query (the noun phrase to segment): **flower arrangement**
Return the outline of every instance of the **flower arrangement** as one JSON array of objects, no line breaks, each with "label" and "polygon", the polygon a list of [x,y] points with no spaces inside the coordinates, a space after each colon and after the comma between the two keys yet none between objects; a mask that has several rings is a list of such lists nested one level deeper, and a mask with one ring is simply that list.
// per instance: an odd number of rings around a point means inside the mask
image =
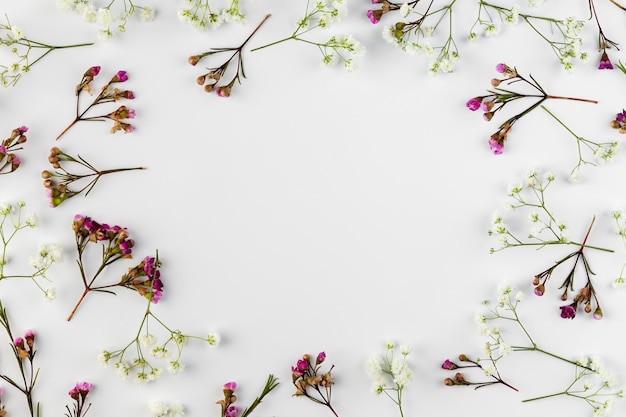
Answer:
[{"label": "flower arrangement", "polygon": [[[535,99],[534,103],[519,113],[507,119],[490,138],[488,142],[491,150],[495,154],[501,154],[510,131],[516,122],[549,99],[568,100],[592,103],[598,103],[594,100],[552,95],[547,93],[536,80],[532,75],[527,78],[519,74],[516,68],[502,63],[496,65],[496,71],[504,77],[503,79],[494,78],[490,81],[494,90],[488,90],[489,94],[474,97],[467,101],[466,106],[470,111],[482,110],[484,120],[491,121],[495,114],[504,108],[506,104],[522,99],[530,98]],[[530,88],[530,92],[521,92],[499,87],[504,83],[508,85],[515,83],[519,83]]]},{"label": "flower arrangement", "polygon": [[383,393],[397,405],[401,417],[404,417],[404,412],[402,406],[402,398],[404,389],[409,383],[412,378],[412,372],[407,363],[407,357],[411,350],[409,346],[404,345],[399,347],[400,356],[396,356],[396,344],[390,341],[386,343],[386,351],[384,356],[377,354],[369,357],[366,363],[366,372],[373,380],[371,389],[372,393],[379,395]]},{"label": "flower arrangement", "polygon": [[[9,18],[5,14],[6,23],[0,23],[0,46],[7,46],[15,60],[12,63],[5,65],[0,64],[0,84],[4,87],[15,86],[23,74],[30,71],[34,65],[50,53],[57,50],[73,48],[93,45],[93,43],[84,43],[68,45],[53,45],[33,40],[25,36],[20,27],[15,25],[10,22]],[[31,56],[33,53],[38,54],[36,57]]]},{"label": "flower arrangement", "polygon": [[[582,242],[572,241],[567,235],[568,227],[566,223],[557,219],[556,215],[549,209],[546,200],[546,191],[555,178],[554,174],[548,172],[542,177],[538,172],[531,170],[526,176],[523,183],[515,183],[510,186],[508,196],[512,201],[506,205],[511,211],[529,210],[528,217],[531,227],[528,233],[528,240],[523,239],[521,234],[515,233],[508,227],[501,215],[497,213],[493,216],[491,229],[488,234],[496,236],[501,246],[497,249],[491,248],[490,253],[513,247],[526,246],[533,246],[541,248],[553,245],[574,245],[578,248],[557,261],[547,269],[537,274],[533,278],[534,293],[539,296],[544,296],[546,289],[546,283],[558,267],[568,261],[573,260],[573,265],[559,288],[564,290],[559,298],[563,301],[568,300],[569,292],[575,292],[572,303],[560,307],[560,317],[574,319],[579,305],[584,305],[584,312],[589,313],[593,312],[594,319],[600,319],[604,316],[595,289],[590,278],[594,274],[584,251],[590,249],[612,252],[612,250],[586,244],[595,220],[594,216]],[[583,269],[586,282],[579,290],[575,290],[574,282],[577,270],[579,266]]]},{"label": "flower arrangement", "polygon": [[332,386],[334,383],[334,379],[331,374],[334,365],[333,364],[327,372],[321,372],[321,364],[326,360],[326,353],[322,351],[316,356],[315,363],[312,363],[310,355],[305,354],[297,361],[296,365],[291,367],[292,377],[292,384],[296,387],[296,392],[292,395],[307,398],[315,403],[324,405],[332,412],[335,417],[339,416],[331,404],[332,394]]},{"label": "flower arrangement", "polygon": [[[200,60],[206,57],[222,53],[232,53],[228,59],[223,64],[218,67],[211,68],[207,68],[207,73],[197,77],[196,81],[198,85],[202,86],[206,92],[210,92],[214,91],[219,97],[230,97],[232,89],[236,81],[241,85],[241,77],[245,78],[242,51],[245,46],[270,16],[269,13],[259,24],[242,44],[237,47],[231,48],[211,48],[209,51],[188,57],[188,62],[193,66],[197,65]],[[233,60],[236,60],[237,66],[235,74],[231,80],[225,84],[218,85]]]},{"label": "flower arrangement", "polygon": [[57,7],[62,10],[72,11],[80,15],[84,21],[91,23],[95,23],[99,26],[98,33],[98,37],[102,40],[108,40],[115,37],[116,33],[125,33],[128,22],[134,14],[139,14],[139,19],[144,22],[151,22],[155,16],[155,12],[151,7],[134,3],[133,0],[111,0],[102,2],[103,6],[98,6],[94,0],[57,0]]},{"label": "flower arrangement", "polygon": [[[615,390],[616,380],[606,368],[599,356],[581,356],[573,360],[543,349],[530,334],[529,327],[522,322],[518,309],[520,304],[525,298],[522,292],[515,292],[509,284],[499,286],[497,303],[492,305],[488,300],[482,301],[485,311],[477,316],[480,333],[488,339],[483,348],[484,357],[473,359],[464,354],[458,356],[459,363],[447,359],[441,364],[442,369],[455,372],[454,377],[443,379],[446,386],[473,386],[479,388],[500,384],[516,390],[518,389],[503,380],[497,367],[501,360],[516,352],[535,352],[561,361],[574,368],[573,377],[564,390],[523,400],[523,402],[528,402],[561,396],[579,400],[592,407],[595,417],[606,415],[611,411],[615,397],[624,397],[624,390]],[[506,342],[509,336],[497,323],[509,325],[521,332],[527,343],[522,345],[512,345]],[[472,369],[479,370],[481,374],[488,378],[486,381],[471,381],[459,369]]]},{"label": "flower arrangement", "polygon": [[223,385],[223,391],[224,399],[217,401],[221,408],[221,417],[248,417],[258,405],[262,402],[263,398],[279,385],[278,381],[271,373],[267,379],[264,387],[260,395],[254,400],[250,406],[246,408],[239,414],[240,410],[238,406],[234,405],[238,398],[234,393],[237,387],[237,383],[232,381],[228,382]]},{"label": "flower arrangement", "polygon": [[488,37],[497,35],[500,30],[500,24],[516,24],[520,19],[542,40],[548,44],[565,70],[571,72],[574,68],[574,60],[578,59],[582,62],[589,61],[589,54],[580,50],[583,40],[581,36],[584,26],[584,21],[576,19],[575,17],[559,18],[522,13],[519,6],[506,7],[497,5],[484,0],[479,0],[478,15],[470,31],[469,39],[474,40],[480,37],[479,28],[482,29],[482,34]]},{"label": "flower arrangement", "polygon": [[229,7],[221,9],[215,7],[211,8],[210,0],[184,0],[185,8],[179,10],[178,15],[180,20],[189,25],[196,31],[205,31],[209,29],[214,29],[218,28],[225,22],[231,22],[244,23],[246,19],[245,15],[240,11],[240,0],[229,0]]},{"label": "flower arrangement", "polygon": [[27,126],[22,126],[12,130],[11,135],[7,138],[3,140],[0,146],[0,175],[11,173],[18,169],[21,163],[21,159],[13,152],[24,149],[21,145],[27,141],[27,138],[25,134],[28,130]]},{"label": "flower arrangement", "polygon": [[[133,267],[117,282],[100,285],[96,285],[96,281],[107,267],[123,259],[131,259],[134,240],[130,239],[127,228],[99,223],[89,217],[77,214],[74,218],[72,226],[74,233],[78,257],[77,262],[84,288],[83,292],[67,320],[70,321],[87,294],[93,291],[97,292],[114,294],[112,288],[121,287],[135,290],[140,295],[147,298],[153,303],[157,303],[162,295],[162,283],[160,279],[160,273],[158,269],[161,265],[158,259],[158,252],[156,257],[146,256],[140,263]],[[102,254],[100,265],[92,277],[88,278],[87,270],[84,259],[88,247],[99,246]]]},{"label": "flower arrangement", "polygon": [[91,403],[86,405],[86,398],[90,391],[92,390],[93,386],[90,382],[79,382],[69,391],[68,395],[75,401],[71,410],[68,405],[66,407],[67,411],[66,416],[69,417],[84,417],[87,413],[91,406]]},{"label": "flower arrangement", "polygon": [[328,28],[331,24],[339,21],[347,12],[346,0],[318,1],[311,7],[311,1],[307,0],[304,16],[296,22],[296,28],[290,36],[281,39],[259,47],[252,49],[251,52],[259,50],[285,42],[292,40],[315,46],[318,48],[322,55],[322,64],[325,66],[333,66],[340,62],[347,71],[355,70],[357,58],[361,56],[365,53],[365,48],[356,40],[350,35],[333,35],[325,42],[319,42],[302,36],[319,28]]},{"label": "flower arrangement", "polygon": [[[74,157],[64,152],[57,147],[53,147],[50,152],[48,159],[54,170],[44,170],[41,175],[44,180],[43,184],[45,188],[50,207],[56,207],[65,201],[84,192],[86,197],[102,176],[113,173],[120,172],[145,169],[144,167],[124,168],[120,168],[105,170],[98,170],[79,155]],[[62,162],[69,163],[73,163],[92,172],[85,174],[75,174],[70,172],[62,166]],[[75,182],[90,179],[84,186],[77,191],[71,190],[68,187]]]},{"label": "flower arrangement", "polygon": [[[22,393],[25,397],[30,415],[32,417],[40,417],[40,403],[35,403],[34,394],[34,390],[40,370],[35,368],[34,361],[36,353],[35,346],[35,333],[31,330],[27,330],[23,337],[14,337],[6,310],[0,300],[0,324],[4,329],[11,342],[11,349],[20,373],[19,379],[11,377],[5,374],[0,374],[0,378]],[[3,405],[0,411],[5,412]]]},{"label": "flower arrangement", "polygon": [[77,123],[81,121],[103,121],[110,120],[114,123],[109,133],[114,133],[120,131],[127,133],[133,132],[134,128],[131,124],[124,120],[135,118],[135,111],[122,105],[112,112],[94,116],[85,115],[96,106],[103,104],[114,102],[118,102],[124,99],[132,99],[136,98],[133,92],[129,90],[121,90],[115,87],[111,90],[111,85],[125,82],[129,79],[126,71],[120,70],[103,86],[100,92],[95,98],[84,110],[80,111],[80,96],[83,91],[91,95],[92,93],[91,83],[100,72],[101,66],[91,66],[83,75],[81,81],[76,87],[75,91],[76,95],[76,118],[55,138],[58,140],[71,128]]},{"label": "flower arrangement", "polygon": [[[383,38],[406,52],[412,54],[420,53],[432,58],[428,71],[432,75],[440,73],[451,73],[454,69],[453,64],[459,57],[457,45],[453,37],[453,7],[457,0],[452,0],[442,6],[433,7],[434,0],[428,1],[424,10],[418,10],[419,0],[410,1],[405,3],[396,3],[386,0],[372,0],[372,4],[380,5],[381,9],[368,9],[367,16],[373,24],[379,23],[383,16],[391,12],[397,12],[403,20],[399,20],[395,23],[384,28],[382,34]],[[439,35],[438,29],[447,23],[447,31],[444,37],[439,39],[437,35]]]},{"label": "flower arrangement", "polygon": [[2,250],[0,254],[0,281],[8,279],[30,279],[35,285],[44,295],[45,299],[49,301],[54,300],[56,295],[56,291],[54,287],[44,288],[39,281],[50,281],[47,275],[49,270],[55,262],[61,262],[63,259],[63,254],[62,247],[55,244],[46,244],[40,246],[36,256],[30,257],[29,261],[34,270],[31,274],[10,274],[6,272],[6,267],[9,262],[8,247],[15,237],[22,229],[39,227],[39,220],[36,214],[32,213],[23,214],[24,202],[19,202],[14,206],[7,203],[0,205],[0,237],[2,244]]}]

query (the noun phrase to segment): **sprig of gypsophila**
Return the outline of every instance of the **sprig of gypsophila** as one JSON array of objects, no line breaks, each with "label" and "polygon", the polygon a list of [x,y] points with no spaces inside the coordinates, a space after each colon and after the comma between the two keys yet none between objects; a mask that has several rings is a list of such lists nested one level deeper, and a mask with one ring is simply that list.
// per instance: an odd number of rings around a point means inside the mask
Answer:
[{"label": "sprig of gypsophila", "polygon": [[[224,52],[233,54],[223,64],[218,67],[211,68],[207,68],[208,73],[198,76],[196,80],[197,84],[202,86],[206,92],[215,91],[218,96],[223,97],[230,97],[232,89],[236,81],[241,85],[241,77],[246,78],[242,53],[243,49],[248,42],[271,15],[269,13],[257,26],[240,46],[232,48],[212,48],[208,51],[203,53],[191,56],[187,59],[190,65],[195,66],[202,58]],[[230,64],[236,58],[237,66],[236,71],[234,76],[228,83],[218,86],[219,83],[226,72]]]},{"label": "sprig of gypsophila", "polygon": [[154,11],[151,7],[137,4],[131,0],[109,0],[101,2],[102,6],[98,6],[93,0],[57,0],[57,7],[62,10],[72,11],[80,15],[84,21],[91,23],[95,23],[99,26],[98,33],[98,37],[103,40],[108,40],[114,37],[117,32],[122,33],[126,31],[126,25],[135,13],[139,13],[139,19],[144,22],[149,22],[153,20],[155,15]]},{"label": "sprig of gypsophila", "polygon": [[95,116],[87,116],[87,113],[96,106],[120,101],[123,99],[127,99],[131,100],[135,98],[134,93],[129,90],[121,90],[116,87],[111,91],[111,85],[125,82],[129,79],[126,71],[120,70],[103,86],[100,92],[94,99],[85,109],[81,111],[80,106],[80,97],[83,91],[92,94],[91,83],[100,72],[101,66],[91,66],[83,75],[80,82],[75,89],[76,100],[75,119],[57,136],[56,140],[58,140],[71,128],[77,123],[81,121],[103,121],[110,120],[114,123],[109,133],[114,133],[119,130],[125,133],[131,133],[135,128],[130,124],[123,120],[135,117],[135,111],[123,105],[112,112]]},{"label": "sprig of gypsophila", "polygon": [[185,8],[178,10],[179,19],[185,23],[191,25],[194,30],[199,31],[204,31],[208,29],[215,29],[219,27],[225,22],[231,22],[244,23],[246,19],[245,15],[240,10],[239,0],[230,0],[228,8],[220,9],[211,7],[209,0],[184,0]]},{"label": "sprig of gypsophila", "polygon": [[17,382],[12,378],[5,374],[0,374],[0,378],[22,393],[25,397],[30,415],[32,417],[40,417],[40,404],[35,402],[33,393],[39,373],[39,368],[35,369],[34,360],[36,355],[36,351],[34,347],[35,335],[32,330],[27,330],[23,337],[14,337],[11,328],[7,312],[0,299],[0,324],[4,329],[11,343],[10,346],[18,367],[20,375]]},{"label": "sprig of gypsophila", "polygon": [[[496,113],[501,110],[509,103],[528,98],[535,99],[534,103],[519,113],[509,118],[499,126],[498,130],[490,136],[488,143],[493,153],[497,155],[503,152],[504,144],[512,127],[516,122],[549,99],[577,101],[597,104],[597,100],[560,96],[548,94],[531,74],[527,78],[519,74],[515,67],[510,67],[503,63],[498,63],[495,70],[503,75],[503,79],[495,78],[491,79],[492,90],[488,90],[489,94],[474,97],[466,102],[466,106],[470,111],[483,110],[483,120],[491,121]],[[523,87],[528,87],[529,92],[515,91],[500,87],[503,83],[510,85],[516,83],[521,83]]]},{"label": "sprig of gypsophila", "polygon": [[307,398],[315,403],[324,405],[332,412],[335,417],[339,416],[331,404],[332,394],[332,385],[335,383],[331,373],[334,368],[333,364],[327,372],[321,372],[321,364],[326,360],[326,353],[323,351],[316,356],[315,363],[312,363],[310,355],[304,354],[301,359],[297,360],[296,365],[291,367],[292,377],[292,384],[296,387],[296,392],[292,395]]},{"label": "sprig of gypsophila", "polygon": [[[482,302],[484,309],[476,318],[480,333],[488,338],[484,346],[484,354],[487,358],[478,358],[472,361],[464,354],[459,355],[460,364],[447,360],[443,362],[442,368],[448,370],[456,370],[462,368],[480,368],[487,375],[497,379],[483,383],[468,382],[462,373],[458,372],[454,378],[445,378],[444,383],[449,386],[458,385],[474,385],[478,388],[499,383],[500,374],[497,369],[497,362],[515,352],[535,352],[561,361],[570,366],[574,366],[574,377],[564,390],[554,393],[526,399],[521,402],[527,402],[562,396],[581,400],[593,408],[595,416],[607,414],[611,407],[614,397],[623,397],[623,390],[613,390],[616,384],[615,379],[604,366],[601,359],[596,356],[591,357],[583,356],[573,360],[546,350],[541,347],[530,334],[527,326],[523,324],[518,311],[519,306],[525,298],[521,291],[514,292],[513,288],[507,284],[499,286],[497,302],[493,304],[486,300]],[[520,332],[522,337],[526,342],[519,345],[508,343],[505,339],[505,335],[499,324],[511,325]],[[480,362],[488,362],[483,367]],[[506,335],[507,341],[510,336]]]},{"label": "sprig of gypsophila", "polygon": [[412,378],[412,372],[408,365],[406,358],[411,350],[409,346],[403,345],[399,347],[400,356],[395,355],[395,343],[388,341],[386,344],[386,351],[384,356],[376,354],[369,357],[366,363],[366,372],[373,380],[371,390],[372,393],[379,395],[383,393],[393,401],[397,405],[401,417],[404,417],[402,401],[403,390],[409,383]]},{"label": "sprig of gypsophila", "polygon": [[27,126],[22,126],[12,130],[11,135],[7,138],[3,140],[0,146],[0,175],[8,174],[17,170],[21,163],[21,159],[13,152],[24,149],[21,145],[27,141],[27,138],[25,134],[28,130]]},{"label": "sprig of gypsophila", "polygon": [[[0,23],[0,46],[7,46],[15,60],[11,63],[6,65],[0,63],[0,83],[3,87],[14,86],[19,80],[24,73],[29,72],[34,65],[52,51],[92,45],[94,43],[84,43],[68,45],[52,45],[36,41],[26,37],[20,28],[10,22],[8,16],[5,15],[6,23]],[[41,52],[38,56],[33,58],[31,55],[34,51]]]},{"label": "sprig of gypsophila", "polygon": [[594,0],[588,0],[590,15],[590,19],[594,18],[597,25],[598,31],[598,50],[602,51],[601,58],[599,64],[598,69],[607,69],[611,70],[614,69],[613,65],[610,60],[608,56],[607,49],[613,47],[618,50],[619,50],[617,43],[607,38],[602,29],[599,19],[598,15],[595,8]]},{"label": "sprig of gypsophila", "polygon": [[[375,24],[379,22],[382,15],[392,11],[398,11],[403,20],[397,22],[384,28],[382,34],[383,38],[408,53],[413,54],[422,53],[429,57],[433,58],[429,66],[428,72],[432,75],[440,73],[450,73],[454,71],[453,64],[459,57],[458,49],[452,33],[453,25],[453,7],[457,0],[453,0],[443,6],[433,7],[434,0],[430,0],[425,9],[421,10],[416,9],[420,0],[402,4],[388,2],[387,0],[374,0],[374,4],[382,4],[382,9],[368,10],[368,16],[371,22]],[[436,30],[445,24],[448,26],[444,37],[438,37],[440,32]]]},{"label": "sprig of gypsophila", "polygon": [[[141,384],[156,380],[162,374],[162,369],[158,363],[151,362],[151,359],[162,360],[167,360],[166,370],[171,374],[176,374],[184,370],[185,365],[181,361],[182,354],[186,343],[189,339],[196,339],[206,341],[210,348],[217,348],[220,341],[220,335],[215,332],[208,333],[207,337],[188,335],[177,329],[173,329],[167,325],[152,312],[152,306],[157,303],[154,299],[161,291],[154,280],[148,284],[152,285],[152,289],[146,292],[147,306],[137,332],[130,342],[120,349],[104,350],[98,356],[98,360],[103,366],[107,366],[109,362],[113,362],[117,375],[122,379],[126,379],[133,372],[135,382]],[[158,338],[154,333],[154,326],[159,327],[166,336],[164,342],[159,343]],[[134,352],[136,356],[128,361],[127,357]],[[170,351],[175,350],[174,358]]]},{"label": "sprig of gypsophila", "polygon": [[[53,147],[50,152],[48,159],[54,170],[44,170],[41,175],[44,180],[43,184],[45,188],[50,207],[56,207],[65,201],[84,192],[86,197],[102,176],[113,173],[136,170],[144,170],[144,167],[122,168],[103,170],[98,170],[79,155],[74,157],[62,151],[57,147]],[[76,174],[69,172],[66,168],[62,166],[62,163],[72,163],[87,169],[91,173],[81,174]],[[76,191],[68,189],[74,182],[90,179],[83,187]]]},{"label": "sprig of gypsophila", "polygon": [[[354,69],[356,65],[356,59],[365,53],[365,48],[356,40],[350,35],[333,35],[325,42],[320,42],[309,39],[306,39],[302,36],[316,29],[329,27],[332,23],[337,22],[347,13],[347,0],[323,0],[315,1],[307,0],[304,17],[296,22],[296,28],[290,36],[253,49],[250,52],[259,50],[292,40],[315,46],[316,46],[322,55],[322,64],[325,66],[332,66],[341,62],[346,70],[350,71]],[[313,7],[310,3],[314,3]]]},{"label": "sprig of gypsophila", "polygon": [[42,293],[47,301],[55,300],[56,292],[55,287],[44,288],[37,280],[51,281],[46,274],[55,262],[61,262],[63,258],[62,246],[51,244],[41,245],[36,256],[30,257],[29,261],[34,270],[31,274],[10,274],[5,271],[6,267],[9,262],[8,247],[19,231],[28,228],[36,228],[39,224],[38,217],[33,213],[28,213],[23,216],[24,201],[16,203],[17,209],[12,204],[0,204],[0,238],[2,242],[2,251],[0,254],[0,281],[7,279],[30,279]]},{"label": "sprig of gypsophila", "polygon": [[[221,406],[221,417],[237,417],[240,410],[238,406],[234,405],[238,398],[234,393],[237,387],[237,383],[232,381],[224,384],[223,387],[223,391],[224,399],[215,402]],[[267,379],[264,387],[260,395],[252,402],[250,406],[245,408],[239,417],[248,417],[262,401],[266,395],[267,395],[279,385],[278,379],[271,374],[270,374]]]},{"label": "sprig of gypsophila", "polygon": [[[622,210],[612,210],[612,216],[615,222],[617,231],[622,241],[622,245],[626,251],[626,211]],[[612,285],[617,288],[622,288],[626,287],[626,279],[625,275],[626,267],[626,262],[624,262],[619,275],[614,281]]]},{"label": "sprig of gypsophila", "polygon": [[483,0],[479,0],[478,17],[470,29],[470,40],[476,40],[479,36],[477,31],[478,27],[482,28],[484,36],[496,36],[499,32],[499,23],[514,24],[518,22],[520,18],[544,41],[548,44],[559,60],[565,70],[570,72],[574,67],[573,60],[578,59],[585,63],[589,58],[588,53],[579,51],[582,44],[581,34],[584,27],[584,21],[571,17],[560,19],[523,13],[520,12],[519,6],[505,7],[493,4]]},{"label": "sprig of gypsophila", "polygon": [[[590,140],[578,135],[561,120],[543,105],[540,107],[545,111],[576,139],[578,156],[578,161],[570,173],[570,182],[574,183],[578,182],[581,166],[586,165],[596,166],[598,164],[605,164],[611,162],[615,155],[616,155],[619,142],[597,142]],[[595,161],[587,160],[583,155],[583,151],[590,151],[592,154]]]}]

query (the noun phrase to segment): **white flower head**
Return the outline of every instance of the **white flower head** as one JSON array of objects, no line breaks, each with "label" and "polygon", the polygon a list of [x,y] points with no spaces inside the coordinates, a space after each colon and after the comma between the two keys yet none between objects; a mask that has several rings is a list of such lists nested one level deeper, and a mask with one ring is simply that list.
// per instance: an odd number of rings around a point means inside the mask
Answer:
[{"label": "white flower head", "polygon": [[486,37],[490,37],[497,36],[499,32],[499,27],[492,23],[488,23],[484,29],[484,34]]},{"label": "white flower head", "polygon": [[169,413],[171,417],[182,417],[185,413],[185,409],[182,403],[174,403],[169,405]]},{"label": "white flower head", "polygon": [[53,301],[56,297],[56,289],[53,287],[52,287],[45,290],[44,295],[46,301]]},{"label": "white flower head", "polygon": [[96,17],[96,23],[104,27],[109,27],[111,24],[113,19],[112,18],[110,10],[107,8],[100,8],[97,10]]},{"label": "white flower head", "polygon": [[115,365],[116,373],[121,379],[125,379],[128,377],[129,373],[129,366],[127,363],[123,362],[116,362]]},{"label": "white flower head", "polygon": [[0,205],[0,215],[6,216],[7,215],[13,212],[14,210],[12,205],[8,203],[3,203],[1,204]]},{"label": "white flower head", "polygon": [[25,224],[30,227],[33,228],[37,227],[39,225],[39,221],[38,216],[34,213],[27,213],[25,217]]},{"label": "white flower head", "polygon": [[171,374],[175,374],[179,373],[183,371],[185,367],[186,366],[178,361],[171,361],[167,366],[167,371]]},{"label": "white flower head", "polygon": [[11,31],[15,39],[15,40],[19,40],[23,38],[24,36],[22,30],[18,27],[14,25],[12,26],[11,27]]},{"label": "white flower head", "polygon": [[167,405],[160,402],[153,402],[149,404],[148,408],[151,416],[154,417],[162,417],[166,416],[169,411],[169,407]]},{"label": "white flower head", "polygon": [[150,22],[154,20],[155,16],[154,10],[150,7],[143,7],[140,13],[140,20],[144,22]]},{"label": "white flower head", "polygon": [[98,361],[101,365],[106,367],[111,357],[111,353],[105,350],[98,354],[97,359]]},{"label": "white flower head", "polygon": [[401,7],[400,8],[400,14],[402,17],[406,17],[411,13],[412,9],[412,7],[407,3],[403,3]]},{"label": "white flower head", "polygon": [[157,342],[157,338],[155,335],[149,334],[145,334],[140,337],[140,345],[143,347],[147,347],[149,348],[155,346]]},{"label": "white flower head", "polygon": [[207,337],[207,341],[210,347],[213,348],[217,348],[221,340],[221,337],[219,333],[215,332],[210,332]]},{"label": "white flower head", "polygon": [[383,371],[382,367],[383,363],[383,358],[379,355],[374,355],[369,357],[365,364],[366,370],[367,375],[377,380],[383,377]]}]

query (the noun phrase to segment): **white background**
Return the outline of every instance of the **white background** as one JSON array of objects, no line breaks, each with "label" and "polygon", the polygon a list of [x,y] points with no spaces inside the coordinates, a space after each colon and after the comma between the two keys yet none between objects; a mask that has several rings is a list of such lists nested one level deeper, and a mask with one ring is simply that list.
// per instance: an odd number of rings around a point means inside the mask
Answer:
[{"label": "white background", "polygon": [[[504,61],[524,74],[532,73],[550,93],[598,99],[598,105],[569,102],[546,103],[578,134],[601,143],[620,139],[608,123],[623,106],[626,77],[618,71],[598,71],[594,24],[589,22],[583,36],[592,61],[564,74],[552,51],[526,25],[503,27],[499,36],[470,43],[465,39],[478,11],[474,1],[460,1],[455,7],[454,33],[461,55],[453,75],[427,76],[428,57],[407,55],[381,39],[381,30],[393,17],[374,27],[365,16],[370,3],[351,1],[347,18],[324,32],[310,35],[321,42],[336,33],[351,33],[368,49],[355,72],[321,68],[317,49],[294,41],[244,55],[247,77],[228,99],[205,93],[195,82],[205,63],[190,67],[186,57],[216,47],[237,46],[267,13],[273,14],[249,44],[255,47],[290,35],[305,6],[304,0],[242,2],[249,23],[198,34],[176,17],[182,2],[150,1],[158,14],[152,23],[129,22],[126,32],[108,42],[98,41],[95,26],[56,8],[54,0],[0,0],[1,9],[32,39],[58,44],[95,41],[92,47],[54,52],[38,63],[13,87],[0,92],[3,135],[24,124],[30,128],[19,171],[1,178],[0,200],[14,203],[22,199],[40,218],[41,228],[23,232],[9,248],[15,269],[28,269],[27,259],[42,242],[62,244],[66,260],[49,271],[59,296],[48,304],[29,282],[0,282],[0,297],[8,310],[16,335],[32,328],[37,334],[39,377],[36,394],[45,416],[62,415],[69,388],[82,379],[95,383],[89,416],[146,415],[149,401],[184,402],[189,416],[218,415],[222,383],[237,380],[240,406],[247,406],[260,391],[268,373],[274,373],[282,383],[254,413],[258,416],[330,415],[327,409],[292,395],[290,368],[302,354],[326,351],[328,364],[334,364],[333,404],[340,416],[398,415],[390,400],[372,395],[363,364],[370,355],[383,352],[386,339],[413,346],[409,360],[415,375],[404,396],[405,416],[475,414],[486,416],[592,415],[582,401],[562,398],[523,404],[520,400],[565,389],[574,370],[560,362],[531,353],[515,353],[501,362],[504,378],[521,389],[518,393],[499,385],[475,391],[467,387],[444,387],[441,361],[458,355],[479,356],[484,339],[477,333],[474,317],[483,299],[494,299],[498,284],[505,280],[529,294],[520,310],[531,333],[544,348],[573,359],[582,354],[600,354],[620,382],[626,382],[623,348],[624,294],[610,287],[626,256],[608,211],[625,206],[623,154],[606,167],[584,167],[579,185],[566,180],[576,161],[575,140],[538,108],[515,125],[501,157],[490,154],[486,141],[508,115],[500,114],[489,124],[465,108],[466,99],[486,92],[496,64]],[[223,335],[222,345],[212,352],[200,341],[190,341],[183,356],[185,372],[142,386],[118,379],[112,367],[102,368],[95,359],[100,350],[120,348],[133,338],[145,305],[135,293],[121,289],[116,297],[90,293],[71,323],[64,320],[82,291],[71,226],[75,213],[130,229],[136,262],[158,249],[166,295],[152,311],[174,328],[202,336],[215,329]],[[548,197],[557,215],[569,223],[573,240],[581,239],[594,213],[597,219],[590,242],[615,249],[615,254],[589,253],[605,318],[599,322],[584,314],[571,321],[559,318],[557,289],[562,275],[555,275],[544,298],[532,297],[531,278],[570,251],[570,247],[514,248],[490,256],[488,249],[496,243],[486,235],[493,210],[501,209],[509,185],[531,167],[556,172],[557,182]],[[74,117],[74,89],[87,67],[101,65],[95,89],[121,68],[129,73],[125,87],[134,90],[135,133],[108,135],[109,123],[79,123],[58,142],[53,140]],[[102,169],[143,165],[147,171],[105,176],[88,197],[78,196],[53,209],[48,207],[40,177],[50,147],[56,145]],[[605,0],[596,2],[606,36],[626,45],[626,14]],[[550,1],[532,12],[550,16],[588,18],[586,1]],[[6,387],[4,399],[10,415],[25,415],[23,398]],[[1,372],[17,377],[14,362],[6,345],[0,356]],[[134,261],[111,266],[102,279],[114,282]],[[506,213],[511,223],[526,227],[524,213]],[[626,404],[617,400],[614,415],[624,415]],[[611,52],[614,63],[624,53]]]}]

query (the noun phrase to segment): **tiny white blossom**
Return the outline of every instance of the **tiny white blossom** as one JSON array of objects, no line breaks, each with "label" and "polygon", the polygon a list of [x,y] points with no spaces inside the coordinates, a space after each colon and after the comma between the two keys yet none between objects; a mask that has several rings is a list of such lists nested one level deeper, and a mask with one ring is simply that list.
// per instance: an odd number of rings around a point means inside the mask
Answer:
[{"label": "tiny white blossom", "polygon": [[487,25],[484,30],[484,35],[488,37],[492,37],[498,35],[499,31],[499,27],[496,25],[492,23],[491,23]]},{"label": "tiny white blossom", "polygon": [[127,363],[123,362],[116,362],[115,365],[116,370],[116,374],[122,379],[126,379],[128,377],[129,373],[129,366]]},{"label": "tiny white blossom", "polygon": [[210,332],[207,337],[207,341],[210,347],[215,348],[217,348],[221,340],[221,337],[219,333],[215,332]]},{"label": "tiny white blossom", "polygon": [[400,8],[400,14],[402,17],[406,17],[407,16],[411,13],[412,9],[412,7],[407,3],[403,3],[401,7]]},{"label": "tiny white blossom", "polygon": [[179,403],[174,403],[169,406],[169,412],[171,417],[181,417],[185,414],[185,410],[183,404]]},{"label": "tiny white blossom", "polygon": [[98,354],[97,359],[98,361],[101,365],[106,367],[111,357],[111,353],[105,350]]},{"label": "tiny white blossom", "polygon": [[101,8],[97,10],[96,17],[96,23],[102,26],[106,27],[110,26],[112,22],[112,18],[110,10],[107,8]]},{"label": "tiny white blossom", "polygon": [[169,411],[169,407],[165,404],[158,402],[153,402],[149,404],[148,408],[151,416],[154,417],[162,417],[166,416]]},{"label": "tiny white blossom", "polygon": [[145,22],[149,22],[153,21],[155,17],[155,13],[151,7],[143,7],[140,14],[140,20]]},{"label": "tiny white blossom", "polygon": [[366,363],[366,373],[371,377],[375,379],[380,379],[383,373],[382,369],[383,359],[380,355],[374,355],[369,357]]},{"label": "tiny white blossom", "polygon": [[12,32],[15,39],[18,40],[22,39],[24,36],[22,31],[19,27],[15,26],[11,26],[11,32]]},{"label": "tiny white blossom", "polygon": [[45,290],[44,295],[46,301],[53,301],[56,297],[56,289],[53,287],[52,287]]},{"label": "tiny white blossom", "polygon": [[178,361],[171,361],[167,366],[167,371],[171,374],[176,374],[183,371],[185,366],[185,365],[181,363]]},{"label": "tiny white blossom", "polygon": [[140,343],[142,347],[151,347],[155,346],[157,342],[157,338],[155,335],[149,334],[145,334],[140,337]]}]

